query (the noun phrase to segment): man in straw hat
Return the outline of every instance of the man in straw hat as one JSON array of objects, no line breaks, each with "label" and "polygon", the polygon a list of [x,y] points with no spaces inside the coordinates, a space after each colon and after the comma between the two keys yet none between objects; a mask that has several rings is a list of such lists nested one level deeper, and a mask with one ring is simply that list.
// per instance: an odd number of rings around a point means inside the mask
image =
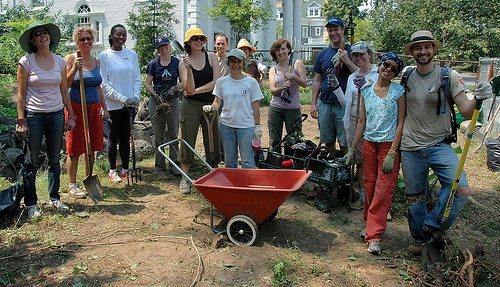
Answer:
[{"label": "man in straw hat", "polygon": [[[433,63],[433,56],[441,46],[440,42],[434,38],[432,32],[425,30],[421,30],[412,34],[410,42],[403,47],[405,52],[413,57],[417,65],[415,70],[407,74],[406,85],[407,114],[404,124],[401,146],[401,160],[405,183],[405,188],[408,204],[408,219],[410,232],[415,241],[407,250],[414,255],[420,255],[425,244],[436,248],[442,240],[442,231],[451,227],[466,202],[471,190],[468,184],[466,174],[462,172],[458,185],[457,193],[447,222],[441,223],[442,217],[459,164],[458,158],[454,150],[451,146],[450,133],[451,124],[450,111],[453,107],[449,103],[441,84],[442,75],[443,71],[438,64]],[[491,86],[487,83],[479,83],[476,90],[476,97],[471,100],[466,96],[464,84],[455,70],[451,70],[449,90],[451,96],[460,113],[466,118],[471,118],[476,105],[476,101],[491,97]],[[441,185],[436,202],[431,210],[427,210],[428,177],[429,167],[439,179]]]}]

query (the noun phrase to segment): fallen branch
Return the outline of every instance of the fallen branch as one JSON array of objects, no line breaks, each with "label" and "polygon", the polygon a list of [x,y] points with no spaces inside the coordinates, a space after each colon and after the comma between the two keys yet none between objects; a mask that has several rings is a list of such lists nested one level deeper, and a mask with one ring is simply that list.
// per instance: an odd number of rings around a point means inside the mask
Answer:
[{"label": "fallen branch", "polygon": [[[464,249],[466,250],[460,250],[463,256],[465,261],[464,264],[460,270],[459,274],[460,278],[467,282],[469,286],[473,287],[474,286],[473,273],[473,268],[470,268],[474,261],[474,259],[471,253],[468,249]],[[467,274],[467,280],[465,277],[466,272]]]}]

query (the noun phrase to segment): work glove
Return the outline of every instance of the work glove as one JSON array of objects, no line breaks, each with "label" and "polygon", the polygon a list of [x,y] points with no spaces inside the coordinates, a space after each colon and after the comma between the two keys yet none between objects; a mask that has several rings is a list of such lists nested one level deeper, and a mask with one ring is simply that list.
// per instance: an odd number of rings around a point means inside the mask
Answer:
[{"label": "work glove", "polygon": [[332,89],[333,90],[337,89],[339,86],[339,82],[335,74],[335,68],[330,68],[332,67],[328,68],[326,72],[327,76],[327,79],[328,87]]},{"label": "work glove", "polygon": [[262,129],[261,125],[255,125],[254,134],[254,138],[258,139],[260,140],[262,136]]},{"label": "work glove", "polygon": [[19,137],[20,138],[24,141],[28,141],[29,133],[29,129],[27,125],[27,120],[25,119],[18,119],[17,121],[16,128],[16,132]]},{"label": "work glove", "polygon": [[354,84],[358,90],[362,90],[360,89],[365,85],[366,81],[364,76],[358,74],[354,80],[353,79]]},{"label": "work glove", "polygon": [[364,83],[364,84],[361,88],[360,90],[362,90],[369,87],[373,85],[375,83],[371,80],[368,80],[368,81]]},{"label": "work glove", "polygon": [[390,173],[393,171],[394,161],[397,154],[396,151],[390,150],[389,150],[384,160],[382,165],[382,169],[383,173]]},{"label": "work glove", "polygon": [[333,56],[331,60],[333,64],[333,65],[335,68],[339,65],[341,61],[339,53],[337,52],[334,57]]},{"label": "work glove", "polygon": [[76,125],[76,116],[69,116],[65,126],[65,130],[69,131],[73,130],[73,129]]},{"label": "work glove", "polygon": [[354,149],[350,148],[349,147],[348,153],[343,157],[345,161],[346,164],[349,165],[353,162],[354,158]]},{"label": "work glove", "polygon": [[213,106],[211,105],[204,105],[202,109],[203,109],[203,112],[207,113],[211,113],[215,110]]},{"label": "work glove", "polygon": [[125,100],[124,104],[129,107],[132,106],[136,106],[138,105],[140,101],[139,97],[133,96],[134,97],[129,97]]},{"label": "work glove", "polygon": [[493,97],[493,94],[492,87],[489,82],[483,81],[481,81],[477,84],[475,92],[475,96],[477,100],[483,100],[488,99]]}]

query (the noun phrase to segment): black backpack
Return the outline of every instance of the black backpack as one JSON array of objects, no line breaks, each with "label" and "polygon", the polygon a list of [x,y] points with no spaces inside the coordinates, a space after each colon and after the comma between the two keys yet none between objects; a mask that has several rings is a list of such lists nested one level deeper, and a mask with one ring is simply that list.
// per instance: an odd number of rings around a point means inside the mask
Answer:
[{"label": "black backpack", "polygon": [[[454,108],[454,101],[451,94],[451,83],[450,79],[451,75],[451,69],[447,67],[441,67],[441,80],[440,87],[438,91],[438,102],[436,112],[438,115],[441,114],[441,109],[446,110],[446,106],[443,102],[442,92],[444,94],[451,108],[449,112],[451,121],[451,134],[444,140],[449,143],[453,142],[457,142],[457,127],[456,114]],[[400,83],[405,89],[408,93],[411,89],[408,87],[407,82],[409,77],[417,68],[413,67],[406,70],[401,79]]]}]

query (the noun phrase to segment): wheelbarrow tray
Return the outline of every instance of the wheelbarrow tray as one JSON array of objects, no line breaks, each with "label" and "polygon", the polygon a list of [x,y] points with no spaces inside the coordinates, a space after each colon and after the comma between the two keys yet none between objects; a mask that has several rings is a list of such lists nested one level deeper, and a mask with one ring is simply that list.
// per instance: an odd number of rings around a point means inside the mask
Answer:
[{"label": "wheelbarrow tray", "polygon": [[193,183],[193,184],[204,197],[228,219],[236,215],[245,215],[254,220],[257,225],[263,222],[278,209],[281,204],[295,191],[299,189],[307,179],[311,173],[310,171],[301,170],[257,169],[218,168],[213,170]]}]

